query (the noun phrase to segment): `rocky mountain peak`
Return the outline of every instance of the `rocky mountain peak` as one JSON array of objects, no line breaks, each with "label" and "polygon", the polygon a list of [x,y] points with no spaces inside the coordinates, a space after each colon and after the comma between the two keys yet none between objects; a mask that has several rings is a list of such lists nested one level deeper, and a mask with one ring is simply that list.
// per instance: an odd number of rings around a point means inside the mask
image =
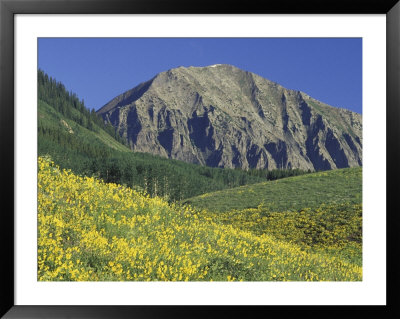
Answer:
[{"label": "rocky mountain peak", "polygon": [[115,126],[119,133],[128,140],[131,148],[136,151],[146,152],[189,162],[218,167],[264,168],[296,168],[318,170],[362,165],[362,115],[346,110],[332,107],[314,99],[302,92],[287,89],[258,75],[227,64],[215,64],[204,67],[180,67],[161,72],[153,78],[118,96],[101,108],[98,112],[105,120]]}]

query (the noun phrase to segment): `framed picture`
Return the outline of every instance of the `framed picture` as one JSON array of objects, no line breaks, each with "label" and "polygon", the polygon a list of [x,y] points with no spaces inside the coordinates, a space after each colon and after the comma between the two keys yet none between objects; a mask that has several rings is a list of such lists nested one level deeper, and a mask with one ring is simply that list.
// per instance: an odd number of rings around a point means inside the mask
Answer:
[{"label": "framed picture", "polygon": [[[3,178],[3,244],[1,313],[6,318],[73,317],[126,318],[130,317],[225,316],[234,312],[246,316],[260,310],[273,314],[306,314],[330,311],[345,317],[368,312],[384,318],[398,313],[393,293],[398,281],[394,275],[395,203],[398,154],[400,5],[397,1],[347,1],[345,5],[332,0],[316,5],[312,0],[224,6],[220,3],[172,1],[1,1],[1,106],[0,110]],[[109,147],[122,153],[133,150],[201,165],[173,168],[154,157],[135,157],[135,174],[122,166],[130,160],[122,154],[118,160],[108,155]],[[318,73],[332,105],[342,105],[341,96],[355,96],[353,110],[336,109],[308,95],[307,81],[315,83]],[[167,223],[186,230],[181,235],[201,238],[181,241],[174,251],[162,241]],[[46,71],[49,65],[78,73],[80,81],[70,92],[71,82],[66,87]],[[75,229],[69,224],[58,234],[55,225],[67,221],[67,216],[46,216],[46,206],[80,218],[85,227]],[[132,228],[131,222],[159,228],[160,237],[137,235],[141,228]],[[345,168],[334,191],[323,185],[324,177]],[[138,86],[132,89],[124,73],[134,72],[128,59],[137,59]],[[106,96],[100,82],[89,83],[104,76],[112,78],[116,89]],[[338,81],[335,64],[325,69],[329,61],[342,60],[349,76]],[[178,106],[172,111],[167,107],[176,104],[177,99],[194,106],[186,120]],[[85,220],[84,213],[94,205],[104,205],[104,214]],[[241,142],[229,137],[247,133],[253,140],[241,154]],[[292,90],[284,88],[281,75],[286,67],[286,78],[299,78]],[[258,182],[272,195],[268,200],[256,198]],[[121,213],[125,206],[111,206],[121,201],[138,212],[134,217]],[[257,122],[282,128],[282,136],[257,126]],[[300,182],[283,187],[280,178],[294,175]],[[274,60],[265,76],[258,64],[264,59]],[[90,132],[97,132],[107,147],[98,146]],[[74,192],[53,195],[71,182]],[[267,105],[279,105],[279,116],[265,110]],[[340,55],[340,48],[352,46],[354,55]],[[279,54],[295,61],[291,66],[283,66]],[[130,261],[145,254],[146,267]],[[238,120],[244,129],[236,130],[226,127]],[[159,63],[161,59],[174,61],[170,70]],[[47,257],[62,246],[58,261]],[[277,253],[292,261],[277,265]],[[150,210],[169,212],[146,219]],[[50,190],[46,188],[51,178],[60,183]],[[73,248],[74,235],[85,245]],[[200,65],[189,64],[195,51]],[[227,51],[235,51],[237,59],[228,60]],[[307,131],[303,146],[296,138]],[[93,187],[98,190],[98,200],[88,191]],[[186,260],[198,248],[205,252]],[[270,257],[267,261],[258,256],[267,250]],[[276,180],[273,189],[262,179]],[[84,93],[74,94],[80,88],[88,91],[88,101]],[[300,270],[306,264],[319,270]],[[52,161],[62,168],[73,168],[62,173]],[[236,110],[220,109],[224,103]],[[81,157],[80,151],[97,156]],[[152,129],[154,113],[158,124]],[[172,212],[186,217],[178,220]],[[103,66],[115,67],[118,59],[118,71]],[[58,203],[47,201],[54,195]],[[85,72],[97,75],[85,78]],[[89,111],[85,105],[98,107]],[[272,46],[279,47],[274,56]],[[129,236],[119,234],[123,228]],[[75,151],[63,153],[69,147]],[[151,224],[161,219],[163,224]],[[54,123],[64,130],[60,133]]]}]

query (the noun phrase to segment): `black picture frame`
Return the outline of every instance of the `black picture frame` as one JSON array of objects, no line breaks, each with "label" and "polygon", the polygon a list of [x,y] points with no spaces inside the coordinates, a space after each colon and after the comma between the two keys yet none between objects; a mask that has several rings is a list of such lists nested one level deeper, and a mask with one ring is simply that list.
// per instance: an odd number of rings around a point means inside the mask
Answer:
[{"label": "black picture frame", "polygon": [[[296,317],[330,315],[343,318],[370,315],[375,318],[390,318],[399,316],[398,299],[396,292],[399,282],[399,277],[395,272],[395,249],[398,242],[396,200],[397,191],[396,182],[399,178],[399,164],[400,108],[400,3],[396,0],[307,0],[257,1],[249,0],[242,3],[204,0],[200,1],[168,0],[57,0],[47,1],[31,0],[0,0],[0,83],[1,181],[3,186],[1,193],[1,228],[0,235],[2,246],[1,253],[0,314],[6,318],[146,318],[183,317],[187,318],[200,317],[227,317],[233,315],[244,317],[255,315],[259,311],[263,316],[278,317],[292,315]],[[233,14],[352,14],[385,14],[387,22],[387,109],[386,169],[387,191],[386,213],[387,223],[387,277],[381,279],[387,282],[387,306],[232,306],[97,306],[32,306],[14,305],[14,186],[15,162],[14,149],[14,19],[16,14],[126,14],[130,13],[139,14]]]}]

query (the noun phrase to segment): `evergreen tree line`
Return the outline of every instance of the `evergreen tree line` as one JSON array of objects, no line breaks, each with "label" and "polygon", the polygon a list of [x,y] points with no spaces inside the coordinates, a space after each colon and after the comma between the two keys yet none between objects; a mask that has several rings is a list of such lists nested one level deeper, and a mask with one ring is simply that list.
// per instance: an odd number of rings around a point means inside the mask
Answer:
[{"label": "evergreen tree line", "polygon": [[38,134],[38,155],[50,155],[57,165],[71,170],[80,175],[95,176],[105,181],[125,185],[136,189],[145,191],[152,196],[159,196],[166,197],[172,201],[183,199],[209,192],[263,181],[263,178],[249,175],[246,171],[240,170],[227,169],[206,167],[163,158],[144,153],[124,152],[112,150],[106,145],[92,143],[74,134],[70,134],[64,127],[45,127],[46,123],[39,121]]},{"label": "evergreen tree line", "polygon": [[119,142],[127,146],[127,141],[119,135],[115,128],[110,123],[105,123],[101,117],[97,115],[94,109],[89,110],[85,105],[83,100],[81,100],[72,92],[68,92],[63,84],[57,81],[39,69],[38,72],[38,98],[50,105],[64,116],[69,119],[73,120],[80,125],[92,131],[97,132],[99,127],[106,131],[111,136],[115,138]]},{"label": "evergreen tree line", "polygon": [[159,196],[166,197],[172,201],[180,200],[209,192],[270,180],[307,173],[306,171],[291,169],[282,170],[278,169],[272,170],[253,169],[249,170],[215,168],[177,161],[143,153],[125,152],[116,151],[105,145],[86,142],[85,139],[80,138],[74,134],[69,134],[65,128],[43,127],[39,125],[39,155],[49,154],[57,164],[64,168],[72,169],[75,173],[90,176],[95,176],[105,181],[125,185],[140,190],[144,190],[152,196]]},{"label": "evergreen tree line", "polygon": [[302,170],[297,168],[290,168],[286,169],[274,169],[270,170],[262,169],[252,169],[248,170],[248,174],[252,176],[255,176],[264,178],[268,180],[275,180],[288,177],[302,175],[307,173],[311,173],[310,169],[306,170]]},{"label": "evergreen tree line", "polygon": [[186,163],[142,153],[124,152],[113,150],[105,145],[90,143],[74,134],[69,134],[65,128],[43,127],[39,121],[38,138],[38,155],[50,155],[56,164],[63,168],[70,169],[77,174],[96,177],[108,182],[116,183],[128,186],[138,190],[142,190],[153,196],[165,197],[172,201],[185,199],[205,193],[248,184],[260,182],[266,179],[249,175],[246,171],[240,170],[205,167],[199,165]]},{"label": "evergreen tree line", "polygon": [[90,143],[83,143],[76,135],[70,134],[62,127],[48,127],[44,126],[39,122],[38,128],[39,150],[41,154],[46,150],[51,153],[53,148],[57,150],[58,152],[66,154],[71,153],[81,154],[87,157],[101,158],[105,158],[111,156],[111,151],[109,148],[105,147],[100,144],[99,145]]}]

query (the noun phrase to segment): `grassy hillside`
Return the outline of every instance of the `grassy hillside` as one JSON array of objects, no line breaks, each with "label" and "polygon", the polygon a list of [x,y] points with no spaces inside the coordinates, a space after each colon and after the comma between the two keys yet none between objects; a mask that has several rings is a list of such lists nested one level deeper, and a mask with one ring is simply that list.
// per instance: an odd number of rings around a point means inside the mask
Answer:
[{"label": "grassy hillside", "polygon": [[362,200],[361,196],[362,192],[362,168],[350,168],[320,172],[300,176],[290,177],[274,181],[269,181],[205,194],[184,200],[183,202],[198,208],[205,209],[215,212],[224,212],[234,210],[241,210],[251,208],[256,208],[261,206],[270,211],[298,211],[305,208],[310,208],[314,209],[319,207],[323,204],[339,204],[343,203],[354,204],[360,204]]},{"label": "grassy hillside", "polygon": [[327,253],[339,256],[344,260],[362,266],[362,168],[349,168],[344,169],[313,173],[307,175],[292,177],[209,193],[185,200],[182,202],[202,210],[200,218],[216,220],[226,225],[250,232],[257,236],[268,235],[280,240],[291,243],[315,253]]},{"label": "grassy hillside", "polygon": [[[130,152],[130,149],[116,140],[100,127],[93,123],[93,129],[90,130],[63,115],[48,104],[42,100],[38,100],[38,125],[39,129],[53,131],[58,131],[60,135],[63,135],[65,139],[69,139],[78,144],[84,144],[87,146],[92,145],[90,146],[101,148],[123,152]],[[39,146],[43,148],[46,147],[45,142],[51,143],[51,139],[39,139]],[[53,140],[54,144],[60,144],[57,139],[57,143]],[[55,145],[50,146],[55,148]],[[77,114],[79,112],[75,110]]]},{"label": "grassy hillside", "polygon": [[[338,255],[334,246],[324,251],[313,250],[294,243],[290,236],[286,238],[283,233],[277,237],[266,232],[258,234],[253,230],[245,227],[206,217],[207,212],[203,212],[175,204],[170,204],[158,197],[153,198],[118,184],[107,184],[97,179],[77,176],[70,171],[60,170],[47,158],[38,158],[38,281],[166,281],[230,281],[234,280],[253,281],[358,281],[362,279],[362,267]],[[316,223],[312,213],[305,225]],[[347,238],[346,229],[339,236]],[[305,243],[309,239],[305,231]]]}]

